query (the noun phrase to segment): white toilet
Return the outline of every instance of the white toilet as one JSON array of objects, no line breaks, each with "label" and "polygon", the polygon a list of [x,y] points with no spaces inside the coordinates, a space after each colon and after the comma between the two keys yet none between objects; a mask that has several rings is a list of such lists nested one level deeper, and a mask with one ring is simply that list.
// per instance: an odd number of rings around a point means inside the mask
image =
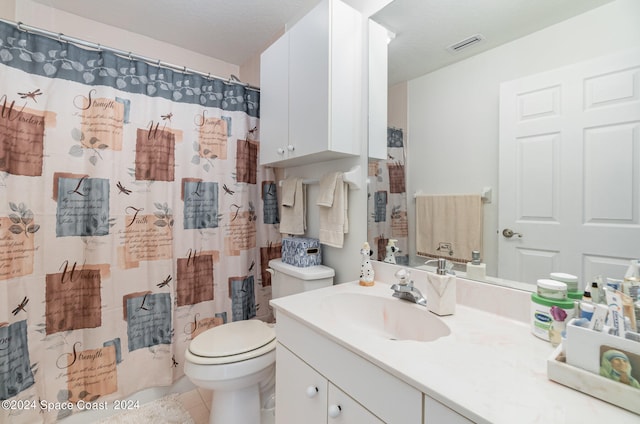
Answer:
[{"label": "white toilet", "polygon": [[[261,424],[261,407],[274,394],[275,370],[275,330],[273,326],[257,319],[231,322],[206,330],[191,341],[185,353],[185,365],[184,372],[195,385],[213,391],[210,420],[209,424]],[[275,298],[333,285],[334,270],[322,265],[303,268],[283,263],[279,258],[269,261],[269,271],[272,275],[272,297]]]}]

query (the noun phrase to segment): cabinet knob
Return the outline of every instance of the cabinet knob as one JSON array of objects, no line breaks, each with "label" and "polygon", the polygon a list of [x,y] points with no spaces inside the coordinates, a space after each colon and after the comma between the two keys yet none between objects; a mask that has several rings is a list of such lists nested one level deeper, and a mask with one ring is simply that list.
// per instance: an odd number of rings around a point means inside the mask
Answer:
[{"label": "cabinet knob", "polygon": [[329,417],[333,418],[337,418],[340,415],[341,411],[341,406],[339,405],[331,404],[328,409],[328,413]]},{"label": "cabinet knob", "polygon": [[285,151],[283,148],[279,148],[278,147],[277,152],[279,155],[284,155]]},{"label": "cabinet knob", "polygon": [[317,387],[313,386],[309,386],[306,390],[306,393],[309,398],[312,398],[316,396],[318,392],[319,391]]},{"label": "cabinet knob", "polygon": [[295,150],[295,146],[290,144],[290,145],[287,146],[287,148],[289,152],[293,152]]}]

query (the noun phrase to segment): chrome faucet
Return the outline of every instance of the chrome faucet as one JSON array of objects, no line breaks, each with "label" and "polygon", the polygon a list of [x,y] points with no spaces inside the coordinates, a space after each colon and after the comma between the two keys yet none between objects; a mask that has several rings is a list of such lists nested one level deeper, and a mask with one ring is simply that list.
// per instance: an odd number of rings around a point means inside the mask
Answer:
[{"label": "chrome faucet", "polygon": [[403,268],[398,271],[394,274],[399,281],[391,286],[391,289],[395,291],[392,296],[402,299],[424,306],[428,303],[426,299],[417,288],[415,288],[412,280],[407,281],[410,275],[410,272]]}]

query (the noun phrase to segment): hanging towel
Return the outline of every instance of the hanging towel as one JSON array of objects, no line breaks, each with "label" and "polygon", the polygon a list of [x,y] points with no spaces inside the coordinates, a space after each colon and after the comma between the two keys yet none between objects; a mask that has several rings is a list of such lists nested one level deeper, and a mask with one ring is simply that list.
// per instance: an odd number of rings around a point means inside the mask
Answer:
[{"label": "hanging towel", "polygon": [[481,251],[483,239],[483,218],[482,199],[480,195],[416,195],[416,245],[417,255],[432,258],[438,258],[442,257],[452,261],[464,263],[470,262],[473,250]]},{"label": "hanging towel", "polygon": [[285,234],[300,235],[304,235],[306,230],[306,215],[305,211],[306,197],[306,191],[301,178],[289,178],[283,181],[282,186],[280,226],[280,233]]},{"label": "hanging towel", "polygon": [[348,233],[348,185],[343,180],[343,172],[333,172],[323,176],[320,181],[320,192],[316,203],[320,206],[319,216],[320,220],[319,231],[319,239],[321,243],[334,247],[342,248],[344,241],[344,234]]}]

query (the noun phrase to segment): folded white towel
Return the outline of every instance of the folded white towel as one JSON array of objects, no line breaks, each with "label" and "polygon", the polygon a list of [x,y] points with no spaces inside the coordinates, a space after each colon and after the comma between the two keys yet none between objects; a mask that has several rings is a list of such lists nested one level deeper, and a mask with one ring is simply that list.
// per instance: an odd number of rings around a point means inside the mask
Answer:
[{"label": "folded white towel", "polygon": [[301,178],[287,178],[282,185],[282,189],[280,223],[280,233],[285,234],[304,235],[306,230],[306,212],[305,208],[306,202],[306,191]]},{"label": "folded white towel", "polygon": [[348,184],[343,182],[343,172],[336,172],[324,175],[320,181],[320,193],[316,203],[320,206],[320,214],[319,239],[321,243],[334,247],[342,248],[344,243],[344,234],[348,233]]},{"label": "folded white towel", "polygon": [[342,180],[343,172],[333,172],[324,175],[320,180],[319,184],[320,186],[320,192],[316,203],[320,206],[330,207],[333,205],[335,193],[336,185],[339,176]]},{"label": "folded white towel", "polygon": [[299,181],[299,179],[295,178],[288,178],[282,182],[282,205],[284,206],[293,207],[295,203],[296,188]]}]

